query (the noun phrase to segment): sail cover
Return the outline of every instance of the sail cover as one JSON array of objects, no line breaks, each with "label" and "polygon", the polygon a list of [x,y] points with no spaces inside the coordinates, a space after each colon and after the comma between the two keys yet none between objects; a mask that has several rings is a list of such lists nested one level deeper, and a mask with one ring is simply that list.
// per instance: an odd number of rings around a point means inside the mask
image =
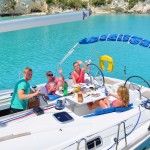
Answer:
[{"label": "sail cover", "polygon": [[76,21],[83,20],[89,17],[90,13],[90,11],[74,11],[76,12],[62,13],[58,14],[48,15],[37,17],[33,17],[21,19],[17,19],[5,21],[0,22],[0,32],[6,32],[18,30],[24,29],[37,27],[50,25],[54,24],[58,24],[63,23]]},{"label": "sail cover", "polygon": [[79,44],[89,44],[101,41],[114,41],[127,42],[131,44],[138,45],[145,47],[146,47],[150,48],[150,41],[142,38],[140,37],[135,36],[131,35],[123,34],[103,34],[105,35],[101,35],[93,37],[85,38],[79,41]]}]

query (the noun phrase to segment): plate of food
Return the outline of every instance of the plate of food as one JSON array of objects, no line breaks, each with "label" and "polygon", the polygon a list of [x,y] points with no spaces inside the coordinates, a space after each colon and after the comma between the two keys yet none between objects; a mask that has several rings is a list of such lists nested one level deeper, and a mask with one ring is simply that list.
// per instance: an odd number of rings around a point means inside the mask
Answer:
[{"label": "plate of food", "polygon": [[91,97],[99,97],[101,95],[98,93],[91,93]]},{"label": "plate of food", "polygon": [[79,83],[79,85],[80,87],[84,87],[86,85],[83,83]]}]

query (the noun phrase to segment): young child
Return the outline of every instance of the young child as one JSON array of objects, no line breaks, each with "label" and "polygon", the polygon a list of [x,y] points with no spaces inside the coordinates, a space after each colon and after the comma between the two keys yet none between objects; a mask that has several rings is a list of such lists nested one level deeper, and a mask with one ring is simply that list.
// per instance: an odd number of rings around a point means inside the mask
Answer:
[{"label": "young child", "polygon": [[123,107],[128,106],[129,100],[129,92],[127,88],[123,86],[120,86],[117,91],[117,94],[115,94],[108,92],[108,95],[111,96],[115,97],[117,99],[113,101],[108,100],[108,97],[107,97],[104,99],[99,100],[94,102],[88,103],[87,106],[90,110],[95,109],[99,107],[103,108],[101,109],[112,107]]}]

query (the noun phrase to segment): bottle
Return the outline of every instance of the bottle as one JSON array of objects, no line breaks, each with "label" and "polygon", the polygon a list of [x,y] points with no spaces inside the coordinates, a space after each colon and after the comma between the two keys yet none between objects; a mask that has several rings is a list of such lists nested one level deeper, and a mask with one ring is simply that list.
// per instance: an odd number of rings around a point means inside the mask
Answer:
[{"label": "bottle", "polygon": [[103,86],[103,80],[102,76],[100,76],[99,83],[100,86]]},{"label": "bottle", "polygon": [[109,94],[108,96],[108,92],[105,86],[105,96],[107,96],[108,98]]},{"label": "bottle", "polygon": [[68,86],[66,82],[64,82],[64,86],[63,89],[64,87],[63,95],[66,96],[68,95]]},{"label": "bottle", "polygon": [[72,79],[72,74],[71,76],[72,73],[70,71],[69,75],[69,79]]}]

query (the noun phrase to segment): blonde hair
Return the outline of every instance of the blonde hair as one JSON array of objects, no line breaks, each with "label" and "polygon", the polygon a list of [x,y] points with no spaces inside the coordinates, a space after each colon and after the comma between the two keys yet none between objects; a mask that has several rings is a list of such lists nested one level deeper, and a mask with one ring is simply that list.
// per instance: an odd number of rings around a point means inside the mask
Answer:
[{"label": "blonde hair", "polygon": [[120,86],[117,91],[118,96],[119,96],[121,101],[126,105],[124,106],[128,106],[129,100],[129,93],[128,89],[124,86]]},{"label": "blonde hair", "polygon": [[27,68],[24,69],[24,73],[28,73],[26,72],[30,71],[32,72],[32,69],[27,67]]}]

